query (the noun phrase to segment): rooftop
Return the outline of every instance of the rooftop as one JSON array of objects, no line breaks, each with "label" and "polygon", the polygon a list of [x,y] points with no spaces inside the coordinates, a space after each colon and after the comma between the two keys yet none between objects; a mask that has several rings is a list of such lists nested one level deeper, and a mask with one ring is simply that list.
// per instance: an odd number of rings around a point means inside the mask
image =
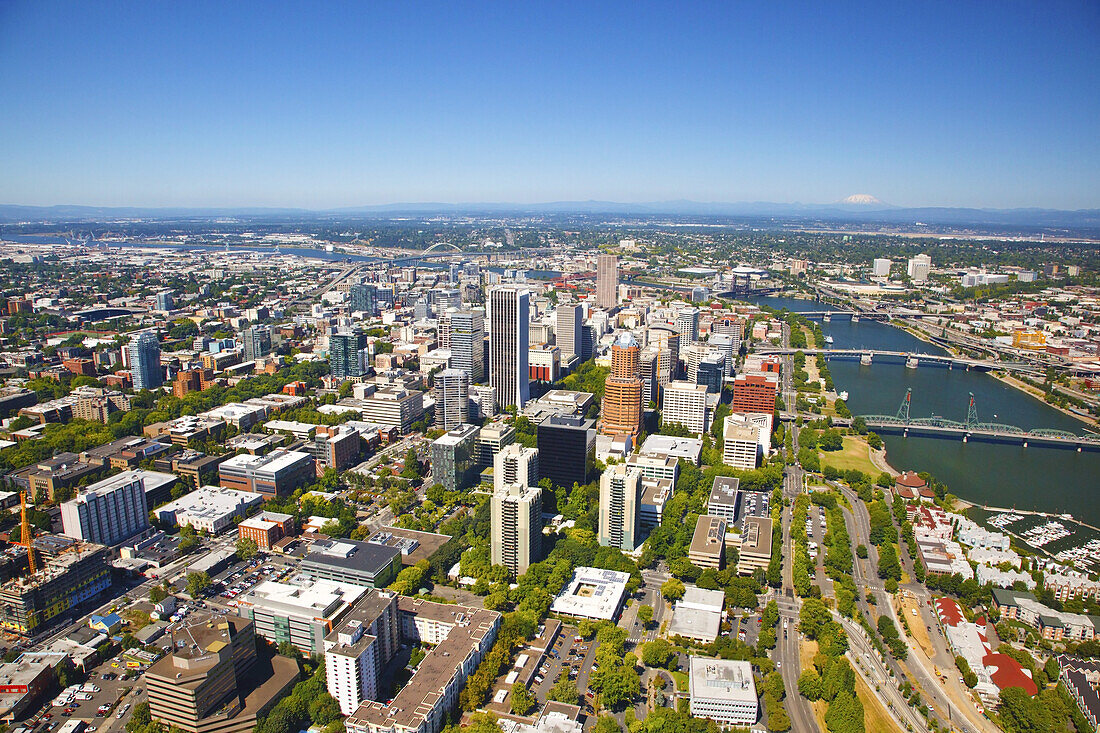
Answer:
[{"label": "rooftop", "polygon": [[304,561],[307,565],[311,563],[344,568],[351,570],[376,574],[391,564],[400,553],[398,549],[384,545],[347,539],[323,540],[314,543]]},{"label": "rooftop", "polygon": [[724,547],[726,524],[724,519],[707,515],[699,515],[688,553],[695,553],[709,555],[715,555],[721,552]]},{"label": "rooftop", "polygon": [[696,656],[691,658],[689,686],[691,697],[716,698],[731,701],[757,703],[757,697],[750,663],[745,661],[705,658]]},{"label": "rooftop", "polygon": [[726,476],[716,476],[714,480],[709,498],[709,504],[735,507],[737,502],[737,497],[739,486],[739,478]]},{"label": "rooftop", "polygon": [[626,585],[630,578],[629,573],[588,567],[577,567],[570,582],[555,599],[550,610],[566,615],[609,620],[613,619],[626,593]]}]

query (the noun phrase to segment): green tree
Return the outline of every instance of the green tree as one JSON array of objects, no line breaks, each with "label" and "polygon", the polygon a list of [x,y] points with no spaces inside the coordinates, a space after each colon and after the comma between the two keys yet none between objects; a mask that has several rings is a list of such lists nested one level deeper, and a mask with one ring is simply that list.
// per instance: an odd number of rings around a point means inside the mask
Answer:
[{"label": "green tree", "polygon": [[517,682],[511,686],[511,695],[510,710],[513,714],[522,716],[527,715],[528,712],[537,705],[537,700],[533,694],[522,684]]},{"label": "green tree", "polygon": [[555,701],[573,705],[578,704],[580,696],[577,686],[566,674],[562,674],[557,680],[548,693],[547,698]]},{"label": "green tree", "polygon": [[236,547],[236,554],[239,559],[246,561],[251,560],[257,553],[259,549],[257,543],[254,539],[247,537],[242,537],[237,540]]},{"label": "green tree", "polygon": [[211,584],[211,578],[207,572],[204,571],[200,572],[191,572],[186,577],[186,586],[188,594],[191,598],[198,598]]},{"label": "green tree", "polygon": [[162,585],[156,585],[151,588],[149,594],[150,601],[155,604],[160,602],[166,598],[169,595]]},{"label": "green tree", "polygon": [[1009,687],[1000,692],[1001,705],[998,711],[1001,722],[1005,730],[1009,733],[1044,733],[1052,730],[1052,723],[1050,711],[1038,697],[1033,698],[1029,696],[1019,687]]},{"label": "green tree", "polygon": [[622,733],[622,728],[613,716],[601,715],[597,720],[592,733]]},{"label": "green tree", "polygon": [[637,617],[641,621],[644,627],[648,628],[652,621],[654,614],[654,609],[648,605],[641,605],[638,609]]},{"label": "green tree", "polygon": [[642,647],[641,656],[641,660],[646,666],[662,668],[667,667],[671,656],[671,648],[669,642],[663,639],[658,639],[647,643]]},{"label": "green tree", "polygon": [[683,597],[686,591],[684,583],[680,580],[676,578],[671,578],[662,585],[661,590],[662,596],[669,601],[675,602]]},{"label": "green tree", "polygon": [[819,700],[823,695],[823,690],[821,678],[815,669],[811,668],[802,672],[798,679],[798,690],[800,695],[811,701]]}]

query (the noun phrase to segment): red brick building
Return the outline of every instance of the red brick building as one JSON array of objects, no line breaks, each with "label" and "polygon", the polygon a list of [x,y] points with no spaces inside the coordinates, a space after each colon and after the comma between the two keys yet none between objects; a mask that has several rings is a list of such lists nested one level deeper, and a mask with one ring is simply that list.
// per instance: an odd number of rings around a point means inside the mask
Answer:
[{"label": "red brick building", "polygon": [[258,548],[262,550],[270,550],[274,544],[285,537],[293,536],[295,532],[293,515],[270,512],[263,512],[258,515],[242,522],[238,527],[240,539],[251,539],[256,542]]},{"label": "red brick building", "polygon": [[735,378],[733,396],[731,406],[731,413],[763,413],[770,414],[774,412],[779,382],[779,375],[773,372],[741,374]]},{"label": "red brick building", "polygon": [[96,369],[94,360],[89,358],[78,357],[66,359],[61,363],[63,367],[75,375],[95,377],[96,373]]}]

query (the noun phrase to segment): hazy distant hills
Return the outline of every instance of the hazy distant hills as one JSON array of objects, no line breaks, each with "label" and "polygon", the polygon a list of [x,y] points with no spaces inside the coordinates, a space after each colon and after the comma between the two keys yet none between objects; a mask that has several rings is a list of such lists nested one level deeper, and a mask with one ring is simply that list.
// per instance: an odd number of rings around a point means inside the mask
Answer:
[{"label": "hazy distant hills", "polygon": [[309,219],[388,218],[401,215],[425,216],[434,215],[534,215],[637,216],[647,218],[671,217],[774,218],[789,223],[800,220],[886,224],[893,225],[1034,227],[1075,229],[1100,227],[1100,209],[1064,210],[1034,208],[984,209],[953,207],[902,207],[885,204],[871,196],[859,194],[833,204],[753,202],[730,203],[681,200],[639,203],[603,201],[564,201],[529,204],[501,203],[399,203],[320,210],[293,208],[238,207],[232,208],[181,208],[105,207],[70,205],[48,206],[0,205],[0,222],[71,223],[128,220],[202,220],[223,218],[272,219]]}]

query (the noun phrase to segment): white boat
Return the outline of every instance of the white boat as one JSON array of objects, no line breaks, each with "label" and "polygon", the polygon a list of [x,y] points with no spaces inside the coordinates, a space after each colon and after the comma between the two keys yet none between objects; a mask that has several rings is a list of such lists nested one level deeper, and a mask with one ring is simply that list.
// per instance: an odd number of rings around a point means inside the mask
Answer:
[{"label": "white boat", "polygon": [[830,345],[834,343],[834,339],[831,335],[827,335],[824,340],[825,343]]}]

